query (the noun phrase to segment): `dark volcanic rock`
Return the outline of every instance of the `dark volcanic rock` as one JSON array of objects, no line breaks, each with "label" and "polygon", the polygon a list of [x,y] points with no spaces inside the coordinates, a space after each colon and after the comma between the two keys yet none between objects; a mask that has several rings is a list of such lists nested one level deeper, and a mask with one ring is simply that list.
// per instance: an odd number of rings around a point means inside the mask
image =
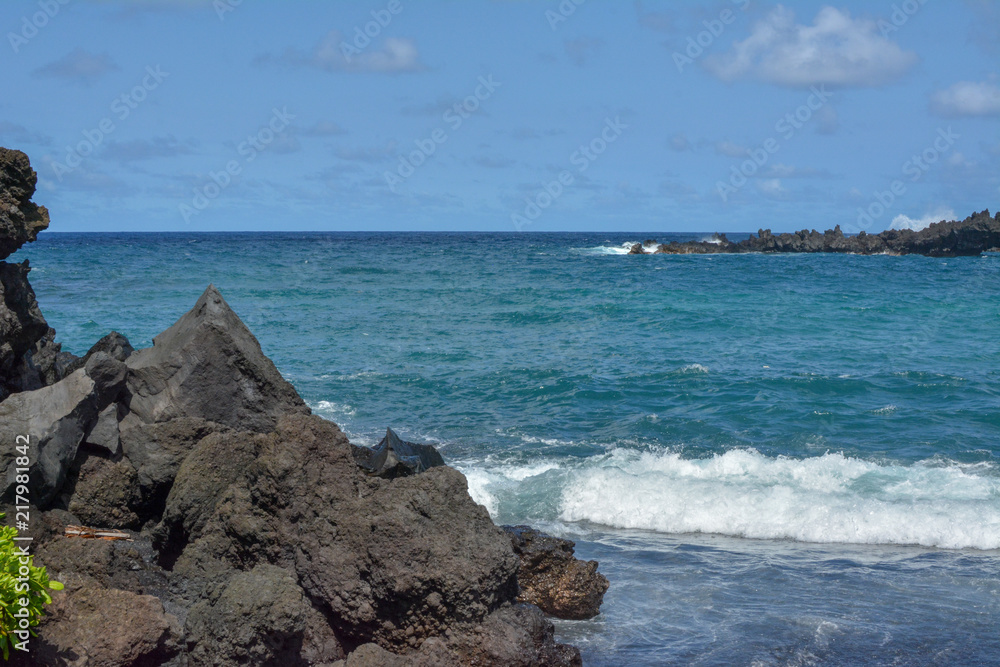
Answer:
[{"label": "dark volcanic rock", "polygon": [[0,260],[5,259],[24,244],[35,240],[39,232],[47,228],[49,224],[49,215],[45,207],[41,207],[31,202],[37,183],[37,175],[30,165],[27,155],[20,151],[0,147]]},{"label": "dark volcanic rock", "polygon": [[[81,360],[82,366],[54,385],[12,395],[0,404],[0,438],[12,440],[15,433],[33,433],[32,498],[67,509],[37,512],[36,559],[67,585],[40,631],[35,664],[148,665],[330,665],[361,645],[348,660],[379,659],[389,664],[456,665],[579,665],[579,651],[554,641],[553,626],[535,606],[516,604],[518,560],[509,538],[469,496],[464,475],[446,465],[433,447],[403,442],[390,430],[378,451],[353,447],[336,425],[311,415],[214,288],[208,289],[196,307],[146,349],[129,355],[127,341],[106,337]],[[133,543],[63,537],[66,523],[133,530]],[[356,461],[359,452],[383,476],[369,474]],[[9,480],[12,455],[0,453]]]},{"label": "dark volcanic rock", "polygon": [[72,372],[84,366],[91,356],[99,352],[106,353],[116,360],[124,362],[135,351],[126,337],[118,332],[113,331],[93,345],[83,357],[74,359],[65,365],[64,375]]},{"label": "dark volcanic rock", "polygon": [[57,384],[33,391],[17,393],[0,402],[0,441],[13,444],[0,450],[0,467],[5,473],[3,498],[9,498],[14,491],[16,474],[14,460],[17,454],[13,447],[16,437],[23,434],[30,435],[30,481],[31,501],[44,508],[61,488],[70,465],[76,456],[78,448],[103,407],[98,403],[93,380],[81,369]]},{"label": "dark volcanic rock", "polygon": [[526,605],[514,605],[505,607],[489,615],[482,624],[468,632],[452,633],[448,638],[433,638],[424,642],[419,650],[401,655],[394,654],[375,644],[364,644],[351,653],[343,663],[336,663],[336,667],[436,667],[464,667],[470,665],[492,665],[507,667],[579,667],[582,663],[579,650],[574,647],[557,643],[554,639],[554,628],[537,607]]},{"label": "dark volcanic rock", "polygon": [[133,414],[129,414],[119,424],[122,451],[136,471],[141,501],[133,508],[143,521],[158,520],[162,514],[168,494],[183,462],[201,440],[214,433],[227,432],[227,427],[200,418],[182,417],[159,423],[145,424]]},{"label": "dark volcanic rock", "polygon": [[874,236],[863,231],[855,236],[845,236],[838,226],[821,234],[815,230],[803,230],[792,233],[773,234],[767,229],[758,230],[758,235],[734,244],[721,235],[718,243],[698,241],[661,244],[656,252],[662,254],[743,253],[750,252],[773,253],[819,253],[888,254],[892,255],[919,254],[936,257],[946,257],[978,255],[1000,244],[1000,212],[993,219],[987,210],[974,214],[962,221],[939,221],[920,231],[904,230],[887,230]]},{"label": "dark volcanic rock", "polygon": [[343,657],[344,653],[336,642],[328,644],[322,654],[313,653],[308,663],[302,655],[308,618],[314,611],[290,572],[274,565],[259,564],[250,571],[238,573],[209,597],[193,606],[185,624],[190,664],[224,667],[247,665],[304,666],[314,662],[327,663]]},{"label": "dark volcanic rock", "polygon": [[164,422],[177,417],[200,418],[242,430],[265,432],[272,429],[280,415],[290,413],[308,414],[309,410],[290,384],[284,380],[272,362],[263,353],[257,340],[213,286],[209,286],[199,299],[194,308],[154,339],[154,346],[135,352],[126,361],[130,371],[128,383],[130,411],[145,423]]},{"label": "dark volcanic rock", "polygon": [[365,447],[354,447],[353,452],[357,464],[369,474],[388,479],[417,474],[433,467],[446,465],[439,452],[433,446],[403,441],[388,427],[386,435],[373,450]]},{"label": "dark volcanic rock", "polygon": [[0,263],[0,401],[15,392],[40,388],[42,384],[38,370],[31,361],[30,352],[48,333],[49,327],[38,307],[34,293],[27,279],[29,267],[26,261],[21,264]]},{"label": "dark volcanic rock", "polygon": [[544,611],[558,618],[578,620],[590,618],[597,615],[605,593],[609,586],[608,580],[597,571],[598,561],[582,561],[574,557],[574,545],[573,541],[552,537],[527,526],[503,526],[510,537],[514,552],[520,557],[520,567],[518,577],[520,592],[518,601],[536,605]]},{"label": "dark volcanic rock", "polygon": [[30,645],[31,651],[26,658],[16,656],[11,664],[61,667],[68,665],[85,665],[107,667],[135,667],[141,665],[163,665],[180,652],[180,625],[175,617],[164,612],[163,604],[158,598],[115,589],[82,587],[75,590],[53,593],[53,603],[46,610],[51,616],[45,620],[40,637],[33,639]]},{"label": "dark volcanic rock", "polygon": [[[274,441],[264,442],[260,455],[223,494],[197,540],[192,542],[178,560],[174,571],[195,580],[219,577],[218,561],[243,570],[266,561],[292,570],[315,606],[326,615],[338,637],[351,646],[372,641],[397,650],[417,647],[426,638],[454,629],[476,626],[492,611],[515,598],[517,560],[505,535],[493,525],[486,511],[469,497],[464,475],[448,467],[435,467],[419,475],[389,480],[367,476],[354,462],[350,443],[335,425],[316,417],[293,415],[280,419]],[[178,480],[178,484],[198,486],[197,482]],[[209,478],[204,486],[219,485]]]},{"label": "dark volcanic rock", "polygon": [[154,532],[154,540],[167,562],[172,562],[190,541],[200,537],[202,530],[230,486],[240,479],[266,446],[275,447],[277,437],[272,434],[254,434],[243,432],[214,433],[200,440],[181,465],[168,495],[162,520]]}]

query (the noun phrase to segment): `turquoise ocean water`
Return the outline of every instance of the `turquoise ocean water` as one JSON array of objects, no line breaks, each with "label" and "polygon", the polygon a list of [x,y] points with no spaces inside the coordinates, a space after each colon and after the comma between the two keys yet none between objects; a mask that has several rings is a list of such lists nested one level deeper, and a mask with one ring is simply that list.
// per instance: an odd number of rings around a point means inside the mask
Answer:
[{"label": "turquoise ocean water", "polygon": [[375,444],[389,425],[407,439],[434,443],[468,477],[471,493],[500,523],[526,522],[577,541],[579,556],[598,559],[612,583],[601,616],[587,622],[558,622],[559,637],[582,647],[586,665],[1000,664],[1000,255],[952,259],[807,255],[625,256],[623,244],[649,238],[686,240],[708,235],[606,234],[211,234],[77,235],[47,233],[11,260],[32,259],[31,280],[43,311],[67,350],[79,354],[113,328],[143,347],[193,305],[207,284],[214,283],[316,413],[333,420],[358,444]]}]

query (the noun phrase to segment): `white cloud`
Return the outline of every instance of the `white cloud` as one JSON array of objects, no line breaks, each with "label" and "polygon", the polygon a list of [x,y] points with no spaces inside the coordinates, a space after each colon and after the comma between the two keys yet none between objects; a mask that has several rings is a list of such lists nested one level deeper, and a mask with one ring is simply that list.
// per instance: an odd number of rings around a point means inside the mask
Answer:
[{"label": "white cloud", "polygon": [[692,144],[684,133],[678,133],[669,139],[669,146],[673,151],[682,152],[692,150]]},{"label": "white cloud", "polygon": [[747,148],[738,144],[728,141],[720,141],[715,144],[714,149],[717,154],[729,157],[746,157],[747,153]]},{"label": "white cloud", "polygon": [[402,72],[418,70],[422,69],[416,44],[413,40],[404,38],[386,38],[379,49],[371,48],[353,56],[346,56],[341,48],[344,41],[338,31],[332,31],[323,39],[313,56],[312,61],[318,68],[335,71]]},{"label": "white cloud", "polygon": [[967,116],[1000,115],[1000,87],[996,83],[963,81],[955,84],[946,89],[936,92],[931,96],[930,105],[932,112],[944,116]]},{"label": "white cloud", "polygon": [[804,87],[823,84],[834,86],[878,86],[898,79],[917,62],[916,54],[902,49],[895,43],[880,34],[875,20],[853,19],[848,12],[828,6],[819,10],[812,25],[795,24],[794,12],[779,5],[766,18],[753,26],[750,36],[734,43],[729,53],[707,57],[704,63],[710,72],[726,81],[751,78],[789,87]]},{"label": "white cloud", "polygon": [[254,59],[255,64],[264,65],[276,62],[286,65],[315,67],[322,70],[334,72],[366,72],[395,73],[420,71],[424,69],[416,44],[412,39],[391,37],[384,39],[379,49],[372,45],[362,50],[347,42],[339,31],[333,30],[326,34],[314,50],[306,52],[296,49],[288,49],[281,55],[263,54]]},{"label": "white cloud", "polygon": [[90,85],[109,72],[119,69],[107,53],[96,54],[87,52],[81,48],[77,48],[61,58],[34,70],[34,74],[41,76],[48,76],[82,83]]},{"label": "white cloud", "polygon": [[757,186],[758,190],[764,195],[774,197],[780,197],[788,193],[787,191],[783,186],[779,178],[775,178],[758,181]]},{"label": "white cloud", "polygon": [[919,231],[927,227],[931,224],[943,220],[955,220],[956,216],[953,210],[949,208],[940,207],[920,218],[915,219],[903,214],[897,215],[892,221],[889,228],[898,230],[905,229],[909,229],[915,231]]}]

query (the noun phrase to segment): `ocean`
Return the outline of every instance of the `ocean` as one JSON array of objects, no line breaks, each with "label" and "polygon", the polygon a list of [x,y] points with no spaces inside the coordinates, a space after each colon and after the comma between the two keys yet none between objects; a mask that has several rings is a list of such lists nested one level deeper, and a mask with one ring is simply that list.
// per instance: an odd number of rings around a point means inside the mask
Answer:
[{"label": "ocean", "polygon": [[577,556],[597,559],[611,583],[600,616],[589,621],[557,621],[558,638],[580,646],[586,665],[1000,665],[1000,254],[942,260],[916,256],[782,255],[626,256],[629,241],[709,238],[710,234],[604,233],[575,234],[299,233],[45,234],[9,261],[32,260],[30,279],[44,314],[66,349],[79,355],[113,328],[142,348],[191,307],[208,283],[214,283],[315,413],[334,421],[358,444],[375,444],[390,426],[405,439],[433,444],[468,478],[471,495],[500,523],[527,523],[577,542]]}]

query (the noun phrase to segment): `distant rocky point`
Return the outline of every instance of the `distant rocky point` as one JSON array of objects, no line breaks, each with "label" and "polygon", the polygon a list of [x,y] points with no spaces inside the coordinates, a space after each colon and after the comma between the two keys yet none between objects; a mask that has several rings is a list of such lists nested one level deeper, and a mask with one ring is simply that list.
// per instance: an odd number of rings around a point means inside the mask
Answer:
[{"label": "distant rocky point", "polygon": [[[580,666],[580,651],[554,640],[554,626],[545,613],[570,619],[596,615],[607,584],[595,563],[576,560],[571,543],[521,528],[515,538],[494,524],[487,511],[470,497],[465,476],[446,464],[434,447],[404,441],[391,430],[374,450],[353,446],[336,424],[313,415],[216,288],[210,284],[192,308],[145,349],[135,350],[125,337],[112,331],[80,358],[61,352],[27,282],[28,264],[0,263],[0,508],[13,518],[15,436],[30,435],[31,534],[33,555],[66,590],[56,592],[27,655],[12,651],[12,665],[149,667],[324,666]],[[7,257],[48,225],[47,212],[31,203],[36,177],[23,153],[0,148],[0,255]],[[68,536],[69,525],[126,532],[132,541],[109,541]]]},{"label": "distant rocky point", "polygon": [[708,241],[673,242],[658,245],[654,239],[634,244],[628,254],[811,253],[842,253],[866,255],[884,254],[889,255],[917,254],[934,257],[974,256],[1000,247],[1000,213],[991,219],[988,209],[960,221],[939,221],[919,231],[907,230],[889,230],[873,235],[863,232],[850,236],[843,234],[839,225],[823,233],[806,230],[775,235],[768,229],[760,229],[757,235],[736,243],[729,241],[724,234],[718,234]]}]

